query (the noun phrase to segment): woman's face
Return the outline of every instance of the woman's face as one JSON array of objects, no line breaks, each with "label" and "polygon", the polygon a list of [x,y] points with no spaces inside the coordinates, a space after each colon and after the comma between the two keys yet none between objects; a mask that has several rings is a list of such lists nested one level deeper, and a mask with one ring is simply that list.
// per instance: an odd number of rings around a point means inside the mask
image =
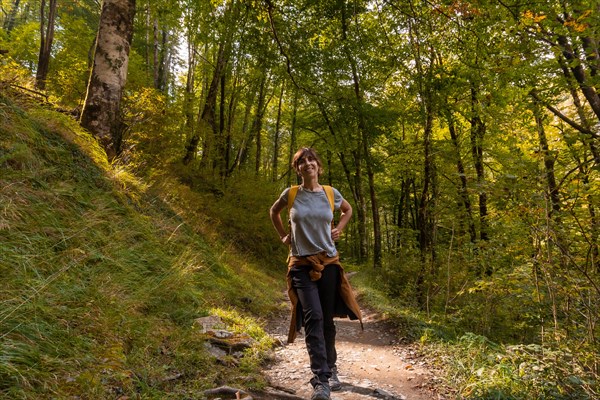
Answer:
[{"label": "woman's face", "polygon": [[297,165],[298,171],[304,179],[313,177],[318,178],[319,172],[319,166],[317,161],[314,157],[307,153],[306,155],[299,159]]}]

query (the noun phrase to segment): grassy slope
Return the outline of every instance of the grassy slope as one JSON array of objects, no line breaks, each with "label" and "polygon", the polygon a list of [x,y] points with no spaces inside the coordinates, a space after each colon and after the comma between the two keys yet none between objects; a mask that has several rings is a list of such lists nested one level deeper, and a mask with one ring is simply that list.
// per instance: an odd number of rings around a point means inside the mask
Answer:
[{"label": "grassy slope", "polygon": [[[255,321],[271,312],[288,307],[281,298],[282,270],[268,274],[269,268],[235,252],[229,243],[218,242],[215,230],[218,224],[190,211],[208,200],[165,177],[149,185],[122,170],[109,166],[98,147],[71,119],[33,105],[17,104],[0,95],[0,277],[0,398],[65,398],[76,395],[86,398],[116,398],[122,394],[135,398],[201,398],[200,390],[224,383],[246,386],[261,385],[260,379],[254,372],[269,341]],[[236,368],[219,365],[207,354],[202,336],[194,329],[193,319],[214,312],[224,317],[232,329],[249,332],[260,342]],[[206,206],[217,207],[214,200]]]}]

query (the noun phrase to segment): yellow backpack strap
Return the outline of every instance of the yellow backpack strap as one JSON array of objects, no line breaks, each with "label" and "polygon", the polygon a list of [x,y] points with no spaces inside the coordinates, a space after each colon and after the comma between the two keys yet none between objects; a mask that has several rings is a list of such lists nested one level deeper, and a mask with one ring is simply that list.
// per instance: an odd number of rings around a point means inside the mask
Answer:
[{"label": "yellow backpack strap", "polygon": [[293,204],[299,188],[299,185],[293,185],[295,186],[291,186],[289,191],[288,194],[288,198],[287,203],[288,213],[290,209],[291,210]]},{"label": "yellow backpack strap", "polygon": [[324,189],[328,199],[332,212],[334,212],[334,206],[335,208],[334,199],[334,192],[332,187],[327,185],[323,185],[323,189]]}]

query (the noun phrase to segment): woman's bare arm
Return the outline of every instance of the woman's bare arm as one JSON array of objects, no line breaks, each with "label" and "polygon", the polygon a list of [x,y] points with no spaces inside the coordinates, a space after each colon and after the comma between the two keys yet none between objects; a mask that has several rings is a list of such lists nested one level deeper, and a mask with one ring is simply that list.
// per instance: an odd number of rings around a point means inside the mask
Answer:
[{"label": "woman's bare arm", "polygon": [[340,208],[341,215],[338,224],[332,229],[331,233],[333,241],[337,241],[340,237],[345,227],[349,221],[352,215],[352,208],[350,204],[343,198]]},{"label": "woman's bare arm", "polygon": [[280,239],[284,244],[289,245],[290,243],[290,238],[284,227],[281,217],[281,213],[286,206],[278,199],[272,206],[270,210],[270,217],[272,222],[275,229],[279,235]]}]

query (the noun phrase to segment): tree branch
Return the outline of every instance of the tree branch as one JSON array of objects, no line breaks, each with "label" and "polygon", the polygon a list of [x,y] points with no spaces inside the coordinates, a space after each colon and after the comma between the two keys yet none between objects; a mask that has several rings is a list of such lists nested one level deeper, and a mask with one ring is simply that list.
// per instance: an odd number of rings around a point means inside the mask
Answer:
[{"label": "tree branch", "polygon": [[286,70],[292,81],[295,86],[300,89],[313,96],[317,96],[318,94],[300,85],[296,80],[292,71],[291,59],[285,51],[279,37],[276,29],[274,20],[273,16],[273,12],[274,6],[272,0],[264,0],[267,5],[268,16],[271,28],[271,31],[281,53],[286,61]]},{"label": "tree branch", "polygon": [[535,101],[540,103],[550,111],[556,116],[565,122],[572,127],[580,132],[591,136],[596,139],[600,138],[599,134],[578,124],[574,121],[566,116],[558,110],[546,102],[541,99],[538,95],[536,90],[532,89],[529,94]]}]

